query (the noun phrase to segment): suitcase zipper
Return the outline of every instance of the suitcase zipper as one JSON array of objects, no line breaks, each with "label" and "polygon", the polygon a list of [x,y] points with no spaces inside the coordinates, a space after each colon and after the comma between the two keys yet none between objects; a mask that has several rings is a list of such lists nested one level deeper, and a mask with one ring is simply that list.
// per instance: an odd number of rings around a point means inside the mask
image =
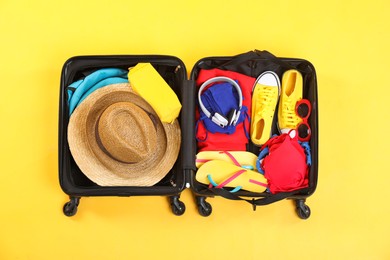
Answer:
[{"label": "suitcase zipper", "polygon": [[181,65],[179,65],[175,68],[174,73],[176,73],[181,69]]},{"label": "suitcase zipper", "polygon": [[170,183],[173,187],[176,187],[176,184],[171,178]]}]

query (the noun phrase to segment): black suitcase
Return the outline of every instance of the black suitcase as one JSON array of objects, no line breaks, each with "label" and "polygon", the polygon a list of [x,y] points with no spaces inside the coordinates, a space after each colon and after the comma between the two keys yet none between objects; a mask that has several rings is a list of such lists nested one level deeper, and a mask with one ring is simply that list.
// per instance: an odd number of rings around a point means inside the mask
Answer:
[{"label": "black suitcase", "polygon": [[[197,148],[195,137],[195,122],[194,117],[195,111],[196,89],[192,90],[193,98],[188,99],[193,103],[188,104],[192,109],[188,111],[192,114],[184,116],[192,121],[187,125],[191,126],[186,130],[190,132],[191,140],[188,140],[187,147],[191,149],[191,153],[184,164],[186,173],[190,175],[189,179],[192,190],[194,192],[199,213],[203,216],[211,215],[212,209],[211,204],[206,201],[206,197],[221,196],[233,200],[242,200],[251,204],[255,211],[257,206],[270,204],[283,199],[291,199],[295,200],[297,214],[300,218],[305,219],[309,218],[311,212],[309,207],[305,204],[306,198],[314,193],[317,185],[318,175],[318,99],[316,74],[314,66],[307,60],[295,58],[279,58],[268,52],[255,50],[235,56],[223,57],[209,57],[201,59],[195,64],[190,76],[193,83],[196,79],[200,69],[209,69],[218,68],[224,70],[229,70],[237,72],[256,78],[264,71],[270,70],[276,72],[280,77],[287,69],[295,69],[302,73],[303,79],[303,98],[307,99],[311,102],[312,110],[308,122],[311,128],[311,136],[310,141],[312,164],[309,169],[309,184],[307,188],[302,189],[291,192],[284,192],[273,194],[267,192],[257,193],[245,191],[241,190],[233,194],[223,189],[211,189],[195,180],[196,170],[195,163]],[[259,148],[249,141],[247,151],[258,154]],[[278,128],[274,125],[273,130],[273,134],[278,134]],[[195,83],[190,85],[194,87]]]},{"label": "black suitcase", "polygon": [[[298,216],[304,219],[309,217],[310,209],[304,202],[307,197],[314,193],[317,184],[318,168],[318,111],[316,75],[313,65],[306,60],[286,58],[278,58],[265,51],[250,51],[250,52],[231,57],[213,57],[205,58],[196,63],[188,81],[186,67],[181,60],[173,56],[157,55],[139,55],[79,56],[73,57],[66,61],[62,70],[60,88],[59,121],[59,178],[61,187],[65,193],[69,195],[70,199],[63,207],[63,211],[66,216],[72,216],[76,214],[81,197],[96,196],[168,196],[173,214],[182,215],[185,211],[185,204],[179,199],[182,191],[186,188],[191,188],[195,195],[199,213],[203,216],[209,216],[212,210],[211,205],[206,201],[206,197],[221,196],[229,199],[240,200],[246,197],[251,197],[251,200],[246,199],[255,209],[257,205],[265,205],[286,198],[296,200]],[[280,74],[286,69],[295,68],[302,72],[304,79],[304,97],[312,101],[312,111],[309,120],[312,132],[311,142],[312,164],[309,175],[309,187],[298,191],[273,195],[266,193],[255,193],[240,190],[235,196],[221,189],[210,189],[195,180],[196,169],[195,164],[196,149],[195,128],[196,91],[195,80],[200,68],[205,69],[216,68],[227,69],[255,77],[263,70],[272,70]],[[162,180],[152,187],[129,187],[125,186],[111,187],[98,186],[86,177],[81,171],[75,162],[70,152],[67,137],[67,128],[69,120],[69,110],[67,100],[67,87],[73,82],[84,77],[97,69],[111,67],[127,69],[141,62],[150,62],[177,95],[182,105],[182,109],[178,119],[181,126],[182,136],[180,153],[173,167]],[[255,153],[257,148],[253,145],[249,145],[248,150]]]}]

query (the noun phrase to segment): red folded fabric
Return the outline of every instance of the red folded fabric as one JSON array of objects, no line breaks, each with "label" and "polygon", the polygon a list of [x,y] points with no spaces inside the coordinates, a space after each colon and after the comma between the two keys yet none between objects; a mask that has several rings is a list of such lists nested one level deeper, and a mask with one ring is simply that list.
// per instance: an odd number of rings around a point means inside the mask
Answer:
[{"label": "red folded fabric", "polygon": [[261,166],[265,173],[265,177],[268,181],[269,188],[271,193],[286,192],[292,191],[303,188],[308,187],[308,166],[306,163],[306,157],[303,147],[298,143],[298,139],[296,133],[294,138],[291,138],[289,134],[286,133],[269,139],[261,148],[269,147],[269,154],[264,159],[261,164]]},{"label": "red folded fabric", "polygon": [[[250,120],[245,120],[244,123],[237,125],[235,133],[231,134],[212,133],[208,132],[201,121],[197,124],[197,130],[196,134],[197,140],[198,152],[203,151],[246,151],[248,142],[247,134],[249,135]],[[212,69],[208,70],[200,69],[196,83],[198,88],[199,88],[202,83],[211,78],[219,76],[225,76],[237,81],[241,88],[243,97],[243,106],[246,106],[248,110],[248,118],[251,114],[251,99],[252,89],[255,82],[257,79],[237,72],[218,69]],[[196,111],[196,120],[199,120],[199,107]]]}]

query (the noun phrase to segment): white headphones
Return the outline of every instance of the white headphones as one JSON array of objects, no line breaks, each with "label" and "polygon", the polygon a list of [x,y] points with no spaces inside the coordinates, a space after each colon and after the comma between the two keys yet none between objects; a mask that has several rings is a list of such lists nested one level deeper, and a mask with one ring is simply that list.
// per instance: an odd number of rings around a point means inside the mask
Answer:
[{"label": "white headphones", "polygon": [[[201,85],[199,89],[198,94],[199,105],[204,114],[209,118],[216,124],[222,128],[223,128],[229,125],[233,125],[235,126],[239,118],[241,112],[242,104],[242,92],[240,87],[237,83],[237,82],[227,77],[215,77],[206,81]],[[234,109],[232,109],[226,117],[216,112],[212,115],[211,114],[205,107],[201,99],[201,94],[203,89],[209,85],[216,82],[227,82],[233,85],[236,89],[238,93],[239,97],[239,108],[238,110]]]}]

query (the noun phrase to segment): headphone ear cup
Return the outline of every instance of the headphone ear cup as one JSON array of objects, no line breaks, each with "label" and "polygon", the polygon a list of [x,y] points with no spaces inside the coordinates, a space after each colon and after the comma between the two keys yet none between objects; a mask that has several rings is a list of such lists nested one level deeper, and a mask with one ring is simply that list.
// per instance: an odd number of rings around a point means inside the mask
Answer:
[{"label": "headphone ear cup", "polygon": [[233,125],[235,126],[237,123],[239,119],[241,111],[239,110],[237,111],[238,110],[234,110],[236,111],[234,119],[233,120]]},{"label": "headphone ear cup", "polygon": [[211,119],[212,121],[213,122],[218,125],[222,128],[223,128],[228,125],[229,125],[229,121],[230,122],[227,118],[222,115],[218,113],[215,113]]},{"label": "headphone ear cup", "polygon": [[229,123],[227,124],[232,125],[234,123],[236,116],[237,110],[233,109],[229,112],[227,119],[228,117],[228,121]]}]

